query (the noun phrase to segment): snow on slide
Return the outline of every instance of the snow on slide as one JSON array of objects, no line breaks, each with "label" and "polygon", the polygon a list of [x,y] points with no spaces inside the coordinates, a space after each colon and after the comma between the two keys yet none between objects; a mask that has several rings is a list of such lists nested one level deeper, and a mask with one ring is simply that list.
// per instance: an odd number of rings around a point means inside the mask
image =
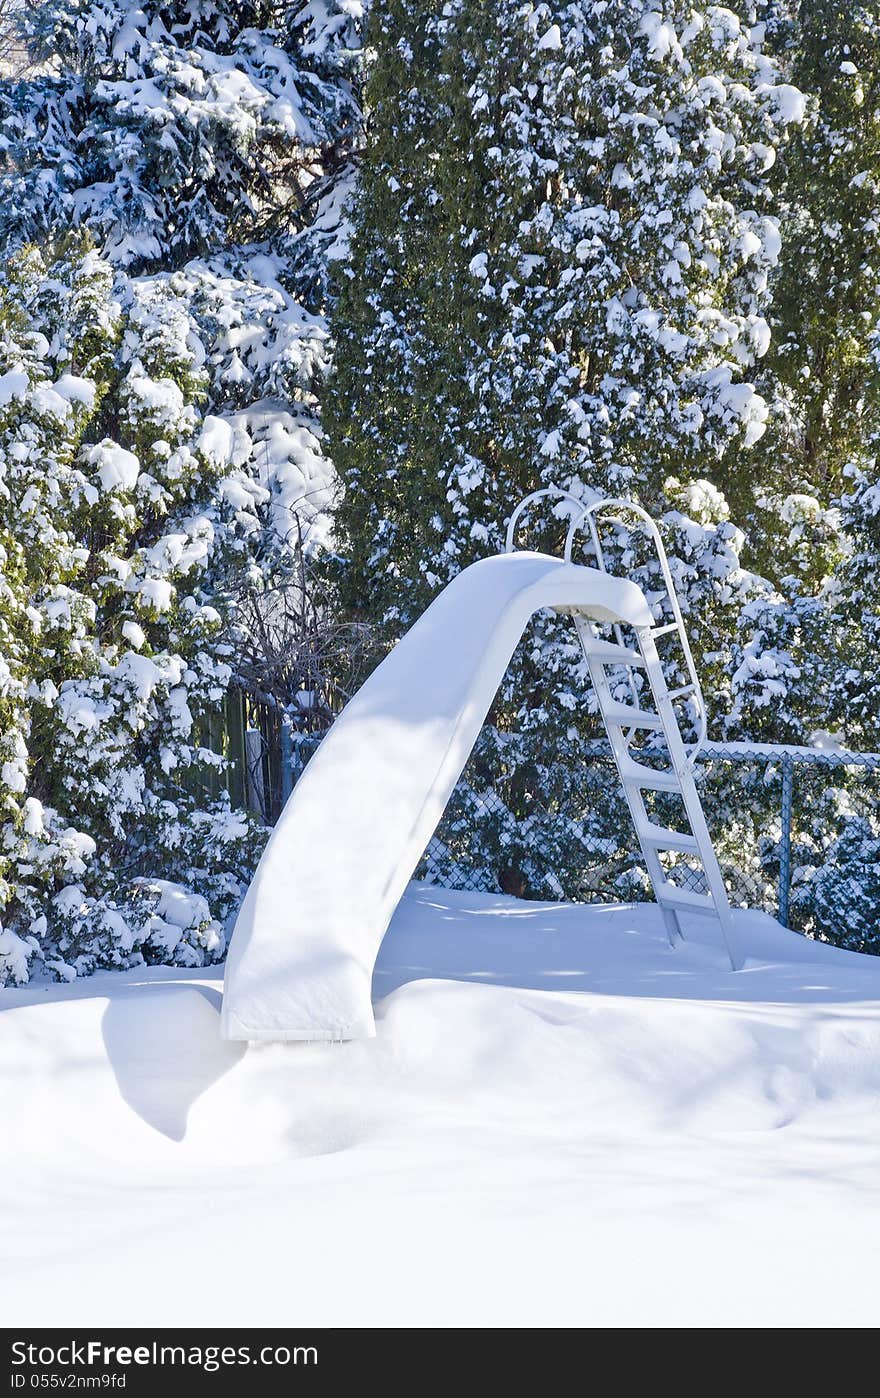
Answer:
[{"label": "snow on slide", "polygon": [[227,959],[222,1017],[223,1036],[233,1040],[350,1039],[375,1035],[370,989],[375,958],[392,914],[440,818],[472,748],[514,650],[532,614],[544,608],[576,607],[598,620],[650,626],[652,620],[644,595],[634,583],[538,553],[518,552],[483,559],[457,575],[374,672],[334,724],[294,790],[270,838],[240,912]]}]

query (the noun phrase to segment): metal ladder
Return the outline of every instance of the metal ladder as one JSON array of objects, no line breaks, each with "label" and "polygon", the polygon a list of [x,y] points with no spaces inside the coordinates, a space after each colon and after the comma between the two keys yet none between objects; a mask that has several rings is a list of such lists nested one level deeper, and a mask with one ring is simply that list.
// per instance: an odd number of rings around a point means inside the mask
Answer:
[{"label": "metal ladder", "polygon": [[[695,759],[706,738],[706,709],[665,549],[656,524],[642,508],[626,500],[603,500],[587,506],[565,491],[550,487],[526,497],[512,514],[507,532],[507,551],[512,551],[517,520],[534,499],[552,494],[565,497],[577,507],[568,527],[564,557],[570,563],[575,534],[586,526],[590,532],[597,568],[608,573],[598,525],[602,516],[627,528],[619,513],[635,515],[654,543],[673,621],[634,629],[636,645],[627,645],[621,625],[613,625],[614,643],[600,636],[597,625],[579,609],[570,609],[643,857],[663,918],[671,947],[683,936],[679,916],[683,910],[716,918],[733,971],[743,966],[726,889],[707,827],[693,773]],[[681,799],[689,831],[679,831],[653,822],[645,806],[645,792],[672,793]],[[660,859],[663,852],[686,854],[701,866],[706,893],[684,888],[674,881]],[[677,641],[683,654],[687,683],[670,691],[656,642],[663,638]],[[632,747],[639,734],[655,732],[669,758],[668,765],[658,768],[646,765]],[[685,746],[673,704],[680,699],[688,699],[695,711],[696,743]],[[621,703],[613,696],[606,671],[614,666],[625,669],[632,702]],[[646,710],[636,674],[642,671],[654,703]]]}]

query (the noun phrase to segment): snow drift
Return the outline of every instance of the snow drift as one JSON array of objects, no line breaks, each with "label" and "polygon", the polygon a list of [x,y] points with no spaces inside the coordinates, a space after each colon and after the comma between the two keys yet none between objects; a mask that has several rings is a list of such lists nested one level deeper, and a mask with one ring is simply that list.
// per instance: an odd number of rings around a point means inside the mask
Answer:
[{"label": "snow drift", "polygon": [[180,1324],[200,1325],[873,1326],[880,1219],[877,1114],[880,1091],[880,961],[808,942],[758,914],[736,914],[747,966],[733,977],[708,919],[685,917],[686,943],[671,952],[656,906],[556,907],[414,885],[405,895],[382,946],[375,975],[377,1038],[344,1044],[269,1044],[249,1051],[219,1036],[219,972],[160,967],[0,993],[0,1050],[4,1066],[4,1132],[0,1135],[5,1263],[0,1298],[7,1325]]}]

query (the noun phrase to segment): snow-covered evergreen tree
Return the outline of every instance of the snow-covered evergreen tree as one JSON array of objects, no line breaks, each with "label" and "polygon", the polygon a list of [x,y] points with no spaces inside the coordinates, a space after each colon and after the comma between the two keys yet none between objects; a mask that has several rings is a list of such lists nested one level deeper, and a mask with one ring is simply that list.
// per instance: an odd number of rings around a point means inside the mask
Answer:
[{"label": "snow-covered evergreen tree", "polygon": [[880,369],[876,348],[880,309],[880,259],[877,255],[880,210],[880,7],[873,1],[847,6],[826,0],[789,4],[768,0],[761,8],[772,46],[789,80],[810,94],[807,115],[782,154],[779,208],[784,254],[772,278],[771,348],[764,362],[762,383],[769,403],[768,430],[757,451],[754,475],[742,474],[735,459],[727,478],[731,495],[747,529],[749,562],[776,582],[779,592],[750,613],[755,625],[743,648],[737,700],[742,710],[751,710],[751,729],[762,726],[753,701],[766,694],[776,709],[778,735],[804,742],[814,726],[838,731],[853,745],[879,745],[875,653],[877,533],[873,517],[880,416]]},{"label": "snow-covered evergreen tree", "polygon": [[834,686],[829,690],[828,701],[851,746],[880,751],[880,675],[877,658],[880,653],[880,441],[879,433],[874,443],[875,456],[860,466],[851,466],[850,490],[842,501],[850,551],[835,575],[832,598],[836,623],[832,640],[836,645],[837,663]]},{"label": "snow-covered evergreen tree", "polygon": [[138,270],[173,264],[238,243],[252,242],[282,205],[292,228],[303,227],[302,209],[314,198],[313,183],[326,177],[326,165],[345,163],[357,122],[357,104],[345,68],[351,53],[351,29],[363,7],[359,0],[127,0],[43,0],[21,16],[32,55],[44,68],[10,85],[3,101],[3,146],[9,162],[0,225],[4,240],[29,241],[71,223],[87,223],[115,264]]},{"label": "snow-covered evergreen tree", "polygon": [[843,6],[835,0],[806,0],[793,6],[786,21],[777,21],[775,42],[792,81],[812,95],[808,116],[785,152],[781,222],[785,253],[773,285],[773,343],[767,362],[779,395],[778,422],[771,434],[773,455],[762,472],[766,489],[775,466],[784,488],[808,491],[827,504],[843,485],[845,468],[859,457],[877,429],[880,391],[871,347],[880,314],[880,260],[877,256],[880,199],[880,7],[875,0]]},{"label": "snow-covered evergreen tree", "polygon": [[[752,32],[724,7],[678,3],[658,9],[648,0],[518,3],[500,10],[463,0],[436,7],[425,0],[394,0],[374,12],[371,40],[376,56],[367,91],[371,135],[360,177],[352,252],[336,315],[336,367],[329,407],[332,450],[347,493],[340,513],[349,557],[344,588],[351,604],[395,634],[462,565],[499,546],[511,507],[527,491],[552,482],[585,498],[624,493],[663,517],[682,593],[712,643],[715,688],[728,685],[736,618],[755,585],[738,566],[741,538],[711,477],[725,451],[748,451],[765,430],[766,404],[753,385],[753,367],[768,347],[767,285],[780,245],[767,194],[776,147],[805,107],[800,93],[779,79]],[[548,621],[525,650],[504,723],[554,736],[544,767],[548,769],[580,703],[569,637]],[[558,544],[558,524],[532,537]]]},{"label": "snow-covered evergreen tree", "polygon": [[[748,369],[767,347],[766,284],[778,251],[778,229],[766,210],[767,172],[785,125],[803,112],[801,95],[779,82],[752,38],[728,10],[679,4],[662,17],[643,0],[511,6],[502,16],[460,0],[437,13],[423,0],[400,0],[377,11],[372,37],[378,53],[369,88],[372,140],[362,172],[352,263],[338,314],[333,436],[346,487],[355,578],[379,573],[373,609],[419,603],[464,562],[496,542],[513,498],[549,480],[579,492],[619,490],[649,504],[686,504],[687,493],[732,441],[747,449],[762,433],[767,409],[749,381]],[[725,512],[718,495],[713,524]]]},{"label": "snow-covered evergreen tree", "polygon": [[116,270],[116,293],[126,310],[143,299],[142,276],[154,274],[166,324],[202,358],[207,377],[201,412],[225,419],[211,439],[215,453],[225,441],[233,461],[269,492],[267,522],[280,526],[279,551],[317,522],[314,538],[326,537],[326,512],[334,483],[332,467],[322,456],[313,390],[324,368],[326,261],[345,246],[345,226],[341,205],[359,132],[357,68],[362,0],[202,0],[177,4],[65,0],[45,0],[22,16],[32,57],[43,62],[0,87],[3,120],[0,236],[7,249],[71,226],[86,225]]},{"label": "snow-covered evergreen tree", "polygon": [[238,896],[254,850],[254,831],[225,798],[210,799],[210,775],[220,761],[200,741],[200,720],[217,706],[229,682],[234,645],[227,581],[257,520],[252,498],[248,521],[238,479],[211,465],[195,405],[206,378],[190,351],[182,355],[162,316],[158,291],[124,315],[113,295],[112,270],[79,234],[42,254],[26,248],[11,263],[2,316],[2,373],[0,379],[0,548],[4,653],[2,690],[0,978],[22,979],[35,952],[62,976],[145,959],[200,964],[224,951],[223,920]]},{"label": "snow-covered evergreen tree", "polygon": [[[206,715],[217,710],[230,680],[260,686],[262,614],[291,577],[303,577],[303,557],[326,544],[335,476],[322,448],[314,391],[326,364],[326,262],[345,246],[343,198],[359,133],[357,78],[361,0],[199,0],[175,3],[44,0],[20,13],[30,60],[0,81],[0,244],[14,259],[4,325],[11,395],[6,404],[8,502],[3,544],[9,644],[2,702],[10,706],[2,768],[8,790],[4,938],[36,935],[43,957],[81,972],[140,952],[156,960],[216,955],[223,949],[219,925],[252,865],[256,846],[247,822],[204,796],[216,760],[202,743]],[[60,591],[51,606],[20,571],[45,556],[44,583]],[[22,877],[33,843],[45,838],[39,878]],[[82,344],[103,334],[101,358],[82,368]],[[96,251],[64,240],[77,227],[95,239]],[[54,411],[74,380],[86,397]],[[144,882],[160,869],[185,892]],[[22,972],[28,947],[17,940],[14,968]],[[188,910],[196,919],[178,938],[173,931]],[[70,866],[63,864],[65,830],[74,842]]]}]

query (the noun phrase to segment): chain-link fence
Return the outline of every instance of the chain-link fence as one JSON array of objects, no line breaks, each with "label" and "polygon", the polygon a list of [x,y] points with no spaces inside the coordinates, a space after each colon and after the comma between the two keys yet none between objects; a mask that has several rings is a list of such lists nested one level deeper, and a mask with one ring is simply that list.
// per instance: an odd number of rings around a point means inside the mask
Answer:
[{"label": "chain-link fence", "polygon": [[[864,946],[880,934],[880,754],[745,743],[712,744],[703,748],[694,771],[703,806],[732,904],[766,910],[788,926]],[[597,742],[588,746],[579,781],[566,800],[534,794],[524,807],[514,771],[486,786],[473,771],[467,769],[419,866],[420,877],[454,888],[504,891],[527,897],[601,901],[651,899],[651,887],[608,744]],[[671,851],[663,856],[670,878],[695,891],[707,891],[701,866],[688,855]],[[651,819],[667,827],[682,828],[673,793],[644,793]],[[665,749],[651,748],[640,751],[639,762],[669,763]]]},{"label": "chain-link fence", "polygon": [[[733,906],[763,909],[788,926],[866,950],[880,950],[880,754],[750,743],[708,744],[701,752],[694,771],[709,829]],[[508,893],[531,899],[582,901],[651,900],[653,895],[611,752],[606,740],[596,740],[556,761],[535,762],[527,741],[486,728],[418,867],[415,876],[450,888]],[[252,710],[241,741],[247,766],[248,804],[270,824],[321,740],[319,736],[291,734],[277,716]],[[683,828],[679,796],[665,791],[643,793],[651,819],[669,828]],[[686,853],[663,854],[669,877],[696,892],[706,891],[701,866]],[[666,749],[646,747],[639,752],[640,764],[667,766]]]}]

